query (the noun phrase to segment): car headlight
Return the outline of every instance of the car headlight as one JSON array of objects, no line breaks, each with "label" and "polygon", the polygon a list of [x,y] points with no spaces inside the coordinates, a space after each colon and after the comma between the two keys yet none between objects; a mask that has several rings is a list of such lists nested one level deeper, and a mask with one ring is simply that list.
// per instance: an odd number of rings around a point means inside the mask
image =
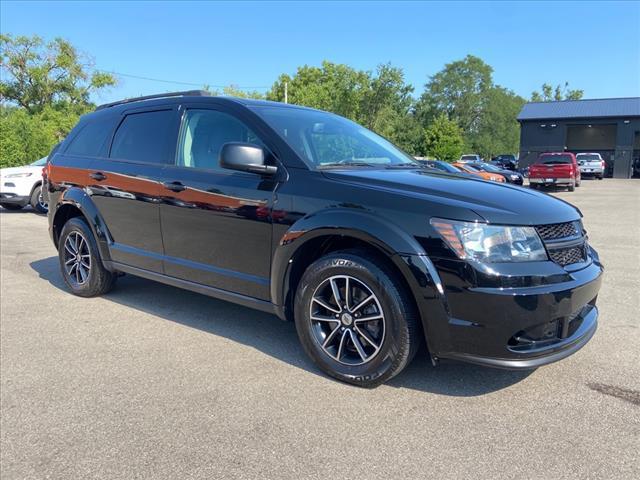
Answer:
[{"label": "car headlight", "polygon": [[28,177],[32,175],[32,172],[22,172],[24,173],[19,173],[9,174],[4,177],[6,178],[19,178]]},{"label": "car headlight", "polygon": [[446,243],[456,254],[461,259],[489,263],[544,261],[548,259],[546,251],[534,227],[495,226],[481,223],[473,223],[432,218],[430,222]]}]

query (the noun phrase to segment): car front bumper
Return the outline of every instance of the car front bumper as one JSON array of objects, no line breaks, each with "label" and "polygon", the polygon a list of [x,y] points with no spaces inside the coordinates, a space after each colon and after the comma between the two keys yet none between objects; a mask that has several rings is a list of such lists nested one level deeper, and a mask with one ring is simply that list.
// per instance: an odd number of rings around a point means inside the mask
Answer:
[{"label": "car front bumper", "polygon": [[523,177],[513,178],[509,177],[507,180],[507,182],[515,185],[523,185],[524,181],[524,179]]},{"label": "car front bumper", "polygon": [[[589,263],[574,271],[569,271],[552,262],[539,262],[540,270],[533,275],[507,277],[506,272],[499,273],[505,281],[518,286],[512,287],[499,286],[479,287],[467,280],[475,275],[463,261],[438,261],[423,270],[424,277],[418,283],[429,286],[429,279],[435,279],[436,287],[426,291],[423,287],[417,297],[429,350],[433,357],[459,360],[491,367],[510,369],[533,369],[566,358],[581,349],[596,332],[598,321],[597,296],[601,285],[603,269],[594,250],[590,249],[591,255]],[[426,260],[413,257],[410,261],[414,275],[418,275],[418,263]],[[531,264],[530,269],[539,267]]]},{"label": "car front bumper", "polygon": [[16,195],[18,194],[11,192],[0,192],[0,203],[14,204],[24,206],[28,204],[30,200],[29,196]]}]

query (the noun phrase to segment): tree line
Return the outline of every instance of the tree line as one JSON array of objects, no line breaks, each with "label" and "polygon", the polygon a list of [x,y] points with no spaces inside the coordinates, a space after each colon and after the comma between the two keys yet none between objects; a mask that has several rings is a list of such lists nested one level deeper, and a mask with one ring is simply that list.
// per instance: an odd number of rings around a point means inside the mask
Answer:
[{"label": "tree line", "polygon": [[[462,59],[446,64],[443,69],[427,79],[422,94],[416,98],[414,87],[406,82],[403,70],[388,63],[379,65],[374,71],[357,70],[347,65],[325,61],[319,66],[301,65],[293,75],[281,74],[268,92],[244,91],[232,86],[214,93],[284,102],[286,94],[289,103],[330,111],[353,120],[387,138],[410,154],[438,158],[449,161],[457,159],[464,152],[477,153],[486,158],[499,153],[516,153],[519,143],[519,126],[515,118],[526,100],[512,91],[493,82],[493,68],[478,57],[468,55]],[[81,53],[69,42],[59,38],[46,42],[38,37],[0,35],[0,55],[3,74],[0,83],[0,167],[25,164],[43,156],[70,131],[81,115],[96,107],[90,101],[91,94],[118,85],[115,75],[94,70],[91,59]],[[569,89],[568,84],[553,86],[544,83],[540,92],[532,92],[531,101],[544,101],[582,98],[583,91]]]}]

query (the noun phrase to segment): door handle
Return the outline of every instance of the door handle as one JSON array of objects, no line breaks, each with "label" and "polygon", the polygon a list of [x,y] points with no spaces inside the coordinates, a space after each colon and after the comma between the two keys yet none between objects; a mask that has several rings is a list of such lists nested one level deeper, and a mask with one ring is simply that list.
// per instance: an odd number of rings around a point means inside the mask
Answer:
[{"label": "door handle", "polygon": [[187,188],[185,185],[178,181],[175,181],[171,182],[163,182],[163,186],[167,189],[175,192],[179,192],[183,191]]},{"label": "door handle", "polygon": [[88,175],[95,180],[100,181],[104,180],[108,177],[101,172],[94,172]]}]

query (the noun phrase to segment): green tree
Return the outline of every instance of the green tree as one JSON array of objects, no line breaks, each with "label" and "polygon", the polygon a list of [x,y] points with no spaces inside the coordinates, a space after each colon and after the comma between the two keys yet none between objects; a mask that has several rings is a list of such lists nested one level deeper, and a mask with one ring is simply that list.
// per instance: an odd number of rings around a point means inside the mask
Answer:
[{"label": "green tree", "polygon": [[317,67],[305,65],[299,68],[293,78],[286,74],[281,75],[274,84],[271,90],[267,95],[267,99],[282,102],[285,97],[285,84],[287,84],[288,103],[311,107],[332,112],[354,120],[359,120],[364,96],[368,88],[370,78],[366,72],[356,70],[346,65],[323,61],[321,67]]},{"label": "green tree", "polygon": [[554,88],[551,84],[544,83],[541,88],[541,91],[533,91],[531,97],[531,101],[536,102],[561,101],[564,100],[578,100],[583,99],[584,91],[579,89],[569,89],[569,82],[565,82],[563,86],[559,84]]},{"label": "green tree", "polygon": [[429,127],[424,130],[424,150],[426,154],[441,160],[450,161],[457,160],[463,152],[465,146],[462,131],[455,121],[449,120],[445,114],[441,114],[430,123]]},{"label": "green tree", "polygon": [[425,86],[425,91],[422,95],[417,105],[417,111],[425,125],[429,124],[432,120],[443,114],[458,124],[466,134],[473,134],[477,129],[487,102],[487,93],[493,86],[492,74],[493,69],[481,59],[468,54],[463,60],[459,60],[445,65],[444,69],[432,76]]},{"label": "green tree", "polygon": [[47,44],[38,36],[28,37],[22,36],[0,35],[0,56],[4,74],[0,82],[0,94],[2,101],[17,104],[31,114],[40,112],[47,106],[59,104],[88,105],[90,93],[113,85],[117,82],[111,74],[95,71],[90,74],[90,61],[78,52],[75,47],[65,40],[57,38]]},{"label": "green tree", "polygon": [[237,85],[232,84],[224,87],[222,91],[216,90],[212,90],[209,85],[204,85],[202,89],[213,95],[218,95],[235,97],[240,98],[265,99],[265,94],[255,90],[252,91],[248,90],[244,90],[240,89]]},{"label": "green tree", "polygon": [[512,153],[518,151],[519,147],[520,126],[516,118],[526,100],[513,92],[500,86],[494,86],[487,92],[486,103],[479,121],[477,131],[469,136],[468,142],[472,150],[485,158],[489,158],[494,155],[504,153]]},{"label": "green tree", "polygon": [[0,35],[0,52],[2,75],[0,79],[0,167],[26,164],[48,154],[53,146],[64,138],[77,122],[79,116],[91,110],[93,106],[89,99],[90,94],[115,84],[115,77],[99,72],[91,73],[90,61],[65,40],[56,39],[46,44],[37,36],[32,37]]},{"label": "green tree", "polygon": [[412,114],[412,97],[413,87],[405,83],[403,70],[387,64],[380,65],[374,73],[356,70],[346,65],[324,61],[320,67],[304,66],[299,68],[293,77],[286,74],[281,75],[267,94],[267,99],[282,102],[285,98],[285,83],[289,103],[330,111],[353,120],[371,129],[412,153],[417,152],[421,131]]},{"label": "green tree", "polygon": [[403,70],[386,63],[378,67],[374,75],[367,73],[368,79],[368,84],[363,96],[359,120],[368,128],[373,129],[380,124],[380,117],[388,119],[390,112],[400,117],[406,116],[412,107],[413,100],[411,96],[413,92],[413,87],[405,83]]}]

